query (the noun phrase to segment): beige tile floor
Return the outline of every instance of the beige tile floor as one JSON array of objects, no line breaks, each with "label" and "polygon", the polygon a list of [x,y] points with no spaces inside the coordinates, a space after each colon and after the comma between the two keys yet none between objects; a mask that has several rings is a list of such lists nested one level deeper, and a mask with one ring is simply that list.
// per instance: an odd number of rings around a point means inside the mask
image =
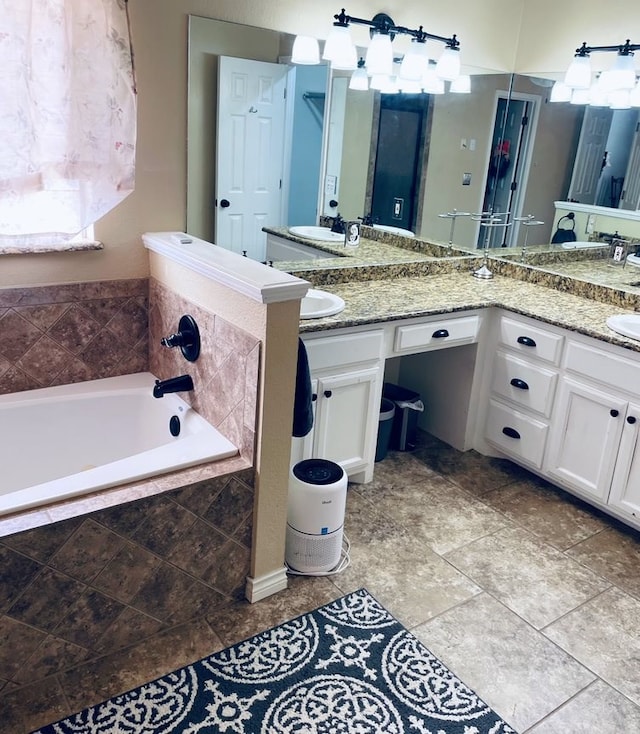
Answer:
[{"label": "beige tile floor", "polygon": [[351,543],[351,566],[337,576],[309,578],[293,577],[287,590],[254,605],[241,602],[147,639],[134,647],[75,668],[0,698],[0,733],[20,734],[135,686],[363,586],[521,734],[632,734],[640,731],[640,535],[506,461],[483,458],[474,452],[460,453],[423,434],[419,448],[413,453],[392,452],[377,466],[372,484],[349,486],[345,529]]}]

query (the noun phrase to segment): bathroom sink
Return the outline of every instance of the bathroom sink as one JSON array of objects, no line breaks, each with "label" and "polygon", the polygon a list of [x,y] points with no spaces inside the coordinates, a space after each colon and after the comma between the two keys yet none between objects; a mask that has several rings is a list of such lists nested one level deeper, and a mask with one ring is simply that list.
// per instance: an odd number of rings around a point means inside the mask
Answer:
[{"label": "bathroom sink", "polygon": [[635,254],[629,254],[627,257],[627,263],[628,263],[637,267],[640,267],[640,256]]},{"label": "bathroom sink", "polygon": [[317,226],[293,226],[288,228],[289,233],[296,236],[325,242],[344,243],[345,235],[341,233],[332,232],[330,228]]},{"label": "bathroom sink", "polygon": [[415,237],[415,233],[412,231],[403,228],[387,225],[374,224],[373,227],[375,229],[393,234],[400,235],[408,237]]},{"label": "bathroom sink", "polygon": [[640,314],[619,314],[608,318],[606,323],[609,328],[621,335],[634,339],[640,340]]},{"label": "bathroom sink", "polygon": [[594,241],[595,242],[587,241],[571,241],[562,243],[562,248],[567,249],[577,249],[601,247],[607,246],[607,243]]},{"label": "bathroom sink", "polygon": [[301,319],[321,318],[339,313],[345,308],[345,303],[343,299],[335,295],[322,290],[310,289],[301,301],[300,314]]}]

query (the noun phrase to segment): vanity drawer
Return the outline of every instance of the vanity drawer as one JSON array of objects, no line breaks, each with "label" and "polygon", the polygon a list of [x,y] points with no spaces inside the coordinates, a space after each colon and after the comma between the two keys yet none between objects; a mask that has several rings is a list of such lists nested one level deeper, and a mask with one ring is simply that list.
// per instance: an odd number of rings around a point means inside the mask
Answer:
[{"label": "vanity drawer", "polygon": [[570,341],[566,353],[566,368],[576,373],[624,390],[636,392],[640,383],[640,359],[633,361],[613,353],[604,347],[581,344]]},{"label": "vanity drawer", "polygon": [[555,365],[559,364],[563,342],[563,336],[531,325],[529,323],[502,316],[499,325],[499,339],[500,343],[525,355],[543,360]]},{"label": "vanity drawer", "polygon": [[514,356],[498,351],[493,361],[491,391],[523,407],[536,412],[546,417],[550,415],[557,379],[557,372],[521,360]]},{"label": "vanity drawer", "polygon": [[537,420],[510,408],[494,400],[490,400],[485,429],[485,439],[508,454],[538,468],[541,468],[548,428],[548,424]]},{"label": "vanity drawer", "polygon": [[358,333],[354,333],[314,339],[303,338],[307,353],[309,364],[311,371],[370,361],[376,361],[381,359],[383,340],[383,333],[380,329]]},{"label": "vanity drawer", "polygon": [[437,349],[469,343],[477,341],[480,321],[478,314],[472,316],[438,320],[433,322],[395,327],[394,351],[398,353],[413,352],[420,350]]}]

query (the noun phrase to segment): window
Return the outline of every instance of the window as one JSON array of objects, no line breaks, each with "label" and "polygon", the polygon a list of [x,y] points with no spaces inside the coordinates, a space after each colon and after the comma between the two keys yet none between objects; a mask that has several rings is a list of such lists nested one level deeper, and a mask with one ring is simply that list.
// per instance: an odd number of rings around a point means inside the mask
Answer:
[{"label": "window", "polygon": [[112,209],[134,189],[136,102],[127,0],[19,0],[0,0],[0,100],[0,246],[22,247],[58,245],[68,242]]}]

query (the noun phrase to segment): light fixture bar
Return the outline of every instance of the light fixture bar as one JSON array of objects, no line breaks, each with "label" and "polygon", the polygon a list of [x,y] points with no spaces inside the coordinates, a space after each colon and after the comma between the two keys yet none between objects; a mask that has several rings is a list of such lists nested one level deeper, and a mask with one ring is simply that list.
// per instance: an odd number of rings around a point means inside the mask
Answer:
[{"label": "light fixture bar", "polygon": [[408,35],[420,42],[424,42],[428,39],[438,41],[445,44],[448,48],[459,49],[460,43],[455,34],[450,37],[446,37],[426,32],[421,25],[418,29],[411,29],[404,26],[397,26],[389,16],[383,13],[379,13],[369,20],[347,15],[343,7],[341,13],[334,15],[336,22],[334,25],[338,25],[344,27],[348,27],[351,23],[355,24],[369,26],[371,35],[379,33],[391,36],[391,41],[397,34]]}]

